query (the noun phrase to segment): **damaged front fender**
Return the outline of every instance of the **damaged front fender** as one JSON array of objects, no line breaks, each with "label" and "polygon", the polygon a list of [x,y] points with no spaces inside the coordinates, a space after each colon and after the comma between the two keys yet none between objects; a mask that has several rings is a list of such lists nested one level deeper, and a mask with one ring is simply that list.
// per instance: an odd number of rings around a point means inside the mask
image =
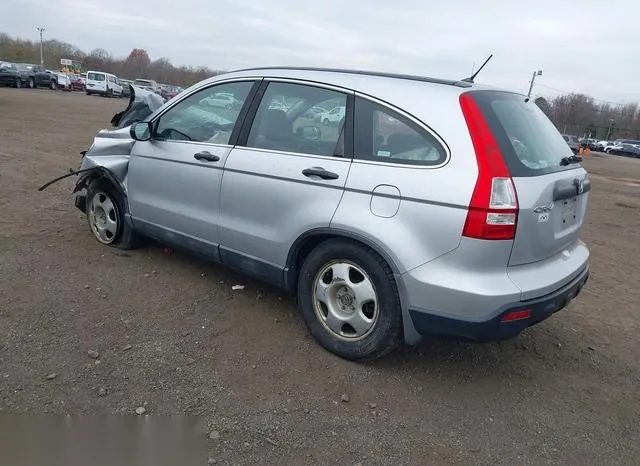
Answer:
[{"label": "damaged front fender", "polygon": [[73,190],[73,194],[85,189],[94,179],[104,178],[110,182],[116,187],[120,189],[123,194],[126,194],[125,182],[128,163],[128,158],[118,158],[118,160],[114,157],[109,160],[99,160],[104,164],[95,164],[95,161],[91,160],[94,165],[84,169],[84,173],[79,177]]}]

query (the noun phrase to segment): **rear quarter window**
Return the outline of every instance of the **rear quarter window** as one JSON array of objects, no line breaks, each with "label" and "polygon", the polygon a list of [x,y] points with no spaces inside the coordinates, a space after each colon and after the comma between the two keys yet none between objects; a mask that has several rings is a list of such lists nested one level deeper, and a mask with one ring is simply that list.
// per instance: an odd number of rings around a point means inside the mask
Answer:
[{"label": "rear quarter window", "polygon": [[560,162],[563,158],[572,156],[573,154],[565,139],[558,131],[553,124],[534,102],[518,94],[501,91],[472,91],[472,95],[479,106],[497,141],[513,176],[532,176],[574,168],[578,165],[561,166]]},{"label": "rear quarter window", "polygon": [[355,104],[355,145],[354,150],[356,158],[373,161],[380,162],[429,166],[438,165],[444,162],[447,154],[444,148],[433,135],[417,124],[399,113],[387,107],[372,101],[358,97]]}]

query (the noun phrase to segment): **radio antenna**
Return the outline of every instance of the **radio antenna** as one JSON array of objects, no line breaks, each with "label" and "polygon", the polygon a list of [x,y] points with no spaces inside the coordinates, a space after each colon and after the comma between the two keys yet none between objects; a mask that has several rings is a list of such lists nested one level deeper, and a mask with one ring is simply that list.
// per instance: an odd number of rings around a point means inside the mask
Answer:
[{"label": "radio antenna", "polygon": [[493,56],[493,54],[492,53],[478,69],[478,70],[474,72],[471,77],[463,79],[462,81],[465,82],[474,83],[474,80],[476,76],[480,73],[485,66],[490,60]]}]

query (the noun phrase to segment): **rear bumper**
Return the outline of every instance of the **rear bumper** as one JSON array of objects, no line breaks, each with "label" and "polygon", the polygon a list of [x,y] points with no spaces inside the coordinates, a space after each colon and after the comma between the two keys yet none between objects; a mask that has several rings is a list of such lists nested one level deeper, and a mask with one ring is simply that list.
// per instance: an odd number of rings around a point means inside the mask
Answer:
[{"label": "rear bumper", "polygon": [[[516,336],[523,330],[544,320],[567,306],[570,301],[577,297],[589,278],[589,264],[571,281],[553,292],[538,298],[515,302],[502,307],[484,318],[468,320],[439,315],[423,309],[410,309],[409,313],[414,327],[422,336],[431,337],[435,336],[474,341],[485,341],[502,340]],[[515,311],[529,311],[529,317],[518,320],[503,322],[503,317]]]}]

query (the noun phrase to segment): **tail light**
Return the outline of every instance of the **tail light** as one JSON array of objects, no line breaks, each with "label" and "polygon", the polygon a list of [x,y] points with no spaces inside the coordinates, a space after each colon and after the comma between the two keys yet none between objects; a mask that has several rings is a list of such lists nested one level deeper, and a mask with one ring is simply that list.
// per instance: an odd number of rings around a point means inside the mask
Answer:
[{"label": "tail light", "polygon": [[515,238],[518,213],[518,203],[516,190],[510,173],[499,145],[479,107],[470,92],[460,95],[460,103],[472,140],[478,165],[478,176],[472,197],[463,231],[463,236],[479,239],[490,240],[507,240]]}]

